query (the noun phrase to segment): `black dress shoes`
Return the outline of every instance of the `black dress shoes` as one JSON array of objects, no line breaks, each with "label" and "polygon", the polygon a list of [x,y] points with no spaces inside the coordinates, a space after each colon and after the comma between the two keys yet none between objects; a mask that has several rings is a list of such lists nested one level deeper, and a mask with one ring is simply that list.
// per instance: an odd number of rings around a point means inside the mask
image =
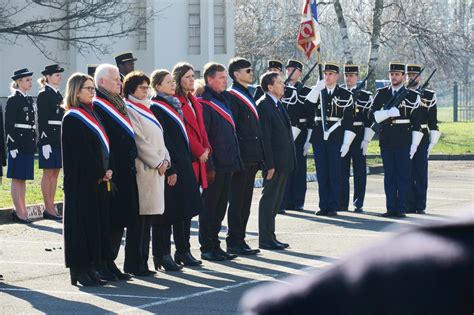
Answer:
[{"label": "black dress shoes", "polygon": [[284,243],[279,241],[275,239],[275,242],[280,245],[284,247],[284,248],[288,248],[289,246],[289,244],[288,243]]},{"label": "black dress shoes", "polygon": [[156,270],[164,268],[164,270],[169,271],[180,271],[183,267],[177,264],[173,259],[170,254],[168,254],[160,257],[158,256],[154,256],[153,259],[155,267],[155,271]]},{"label": "black dress shoes", "polygon": [[32,222],[31,220],[27,218],[25,219],[21,218],[17,215],[16,211],[13,210],[11,213],[12,213],[12,217],[13,221],[18,223],[25,224],[31,224]]},{"label": "black dress shoes", "polygon": [[194,258],[190,252],[187,252],[183,254],[176,252],[174,255],[174,259],[177,264],[182,264],[185,266],[198,266],[202,264],[202,261],[195,258],[195,256]]},{"label": "black dress shoes", "polygon": [[75,286],[77,286],[77,282],[83,286],[99,286],[99,283],[95,280],[97,279],[92,279],[89,275],[88,271],[85,269],[75,269],[71,268],[70,271],[70,276],[71,284]]},{"label": "black dress shoes", "polygon": [[227,253],[231,254],[248,256],[249,255],[255,255],[261,251],[257,249],[255,249],[247,248],[246,246],[242,244],[242,245],[231,246],[227,246]]},{"label": "black dress shoes", "polygon": [[118,268],[114,262],[115,261],[107,261],[106,266],[106,268],[120,280],[124,280],[127,281],[131,279],[132,278],[130,274],[124,273],[118,269]]},{"label": "black dress shoes", "polygon": [[354,211],[356,213],[364,213],[364,212],[363,208],[355,208]]},{"label": "black dress shoes", "polygon": [[58,221],[62,221],[63,217],[62,216],[58,214],[54,214],[54,215],[49,213],[45,210],[43,213],[43,219],[50,220]]},{"label": "black dress shoes", "polygon": [[151,270],[146,269],[148,270],[131,271],[127,272],[135,276],[139,276],[143,277],[152,276],[156,274],[156,272]]},{"label": "black dress shoes", "polygon": [[401,218],[403,218],[407,216],[403,213],[398,211],[389,211],[391,212],[387,212],[381,215],[384,217],[388,217]]},{"label": "black dress shoes", "polygon": [[286,214],[286,213],[285,209],[279,209],[277,213],[280,214]]},{"label": "black dress shoes", "polygon": [[214,250],[214,251],[216,254],[221,256],[224,257],[225,260],[232,260],[238,257],[236,254],[231,254],[224,251],[219,247],[215,249]]},{"label": "black dress shoes", "polygon": [[417,210],[416,213],[419,214],[426,214],[426,211],[424,210]]},{"label": "black dress shoes", "polygon": [[201,255],[201,259],[209,261],[222,261],[227,260],[222,256],[213,251],[209,251],[207,252],[202,252]]},{"label": "black dress shoes", "polygon": [[337,212],[333,210],[321,210],[314,213],[318,216],[337,216]]},{"label": "black dress shoes", "polygon": [[259,243],[259,247],[260,249],[273,250],[284,250],[285,248],[285,246],[274,241],[269,241],[265,242],[261,242]]}]

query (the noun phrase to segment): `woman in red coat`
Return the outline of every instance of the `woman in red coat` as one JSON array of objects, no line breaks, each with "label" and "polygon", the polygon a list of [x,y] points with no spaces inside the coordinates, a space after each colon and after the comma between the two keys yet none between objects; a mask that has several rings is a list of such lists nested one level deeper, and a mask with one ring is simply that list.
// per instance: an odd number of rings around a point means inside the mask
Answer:
[{"label": "woman in red coat", "polygon": [[187,131],[189,137],[191,150],[194,158],[193,166],[197,181],[203,189],[207,189],[206,162],[211,152],[211,147],[209,143],[206,131],[204,126],[202,112],[202,107],[195,97],[192,93],[194,86],[194,69],[192,65],[188,63],[178,63],[173,69],[173,77],[176,83],[176,96],[182,104],[182,110],[184,115],[186,131]]}]

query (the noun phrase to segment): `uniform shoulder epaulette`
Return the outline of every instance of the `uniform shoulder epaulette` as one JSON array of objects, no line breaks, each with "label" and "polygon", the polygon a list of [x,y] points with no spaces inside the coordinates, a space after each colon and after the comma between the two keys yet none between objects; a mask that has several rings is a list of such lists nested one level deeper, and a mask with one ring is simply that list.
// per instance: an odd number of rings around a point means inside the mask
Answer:
[{"label": "uniform shoulder epaulette", "polygon": [[361,93],[364,93],[368,95],[372,95],[373,93],[369,91],[363,89],[362,88]]},{"label": "uniform shoulder epaulette", "polygon": [[339,86],[339,92],[341,97],[345,97],[350,98],[348,97],[352,96],[352,92],[351,92],[347,89],[343,87]]},{"label": "uniform shoulder epaulette", "polygon": [[377,91],[380,91],[385,89],[389,89],[391,87],[388,85],[377,89]]}]

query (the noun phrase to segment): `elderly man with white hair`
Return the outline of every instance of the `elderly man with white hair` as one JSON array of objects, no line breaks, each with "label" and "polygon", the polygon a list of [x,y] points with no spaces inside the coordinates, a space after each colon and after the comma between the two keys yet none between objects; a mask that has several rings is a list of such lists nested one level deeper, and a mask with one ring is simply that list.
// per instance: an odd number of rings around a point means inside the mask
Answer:
[{"label": "elderly man with white hair", "polygon": [[[97,67],[95,74],[96,96],[93,101],[94,111],[100,116],[109,138],[110,148],[110,166],[114,173],[113,185],[109,188],[112,190],[109,214],[106,219],[109,224],[106,228],[104,241],[106,249],[104,253],[104,262],[99,270],[99,277],[109,281],[119,280],[129,280],[131,276],[120,271],[114,262],[118,255],[124,230],[124,228],[137,224],[139,211],[138,196],[138,191],[136,179],[135,159],[137,155],[137,149],[135,141],[135,134],[126,109],[126,105],[120,94],[121,82],[118,67],[108,64],[102,64]],[[136,258],[131,255],[134,251],[128,247],[128,238],[134,237],[128,233],[125,250],[125,266]]]}]

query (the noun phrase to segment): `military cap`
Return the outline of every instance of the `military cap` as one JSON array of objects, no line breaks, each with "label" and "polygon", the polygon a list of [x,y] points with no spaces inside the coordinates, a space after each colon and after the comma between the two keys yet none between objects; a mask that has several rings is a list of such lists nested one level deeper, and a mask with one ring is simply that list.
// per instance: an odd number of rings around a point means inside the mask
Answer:
[{"label": "military cap", "polygon": [[275,68],[279,69],[281,72],[283,69],[283,63],[281,61],[277,60],[269,60],[268,63],[268,69]]},{"label": "military cap", "polygon": [[62,73],[64,70],[64,68],[61,68],[58,64],[55,64],[51,65],[45,66],[45,68],[41,73],[44,75],[50,75],[56,73]]},{"label": "military cap", "polygon": [[359,74],[359,65],[349,64],[345,64],[344,67],[344,73],[347,74]]},{"label": "military cap", "polygon": [[338,64],[337,64],[333,62],[326,62],[323,71],[326,72],[330,72],[339,73],[339,68]]},{"label": "military cap", "polygon": [[298,70],[303,71],[303,65],[302,63],[298,61],[293,59],[289,59],[286,65],[286,68],[290,68],[289,67],[300,69]]},{"label": "military cap", "polygon": [[398,62],[391,62],[389,65],[389,72],[405,72],[405,64]]},{"label": "military cap", "polygon": [[124,63],[128,61],[137,61],[137,58],[134,58],[132,53],[130,52],[124,52],[126,53],[122,53],[116,56],[115,55],[115,60],[117,65]]},{"label": "military cap", "polygon": [[24,68],[16,71],[14,71],[14,75],[10,78],[12,78],[12,80],[16,80],[25,77],[34,75],[32,74],[34,73],[30,71],[26,68]]},{"label": "military cap", "polygon": [[411,73],[418,74],[421,70],[421,66],[417,64],[407,64],[406,67],[406,73]]}]

